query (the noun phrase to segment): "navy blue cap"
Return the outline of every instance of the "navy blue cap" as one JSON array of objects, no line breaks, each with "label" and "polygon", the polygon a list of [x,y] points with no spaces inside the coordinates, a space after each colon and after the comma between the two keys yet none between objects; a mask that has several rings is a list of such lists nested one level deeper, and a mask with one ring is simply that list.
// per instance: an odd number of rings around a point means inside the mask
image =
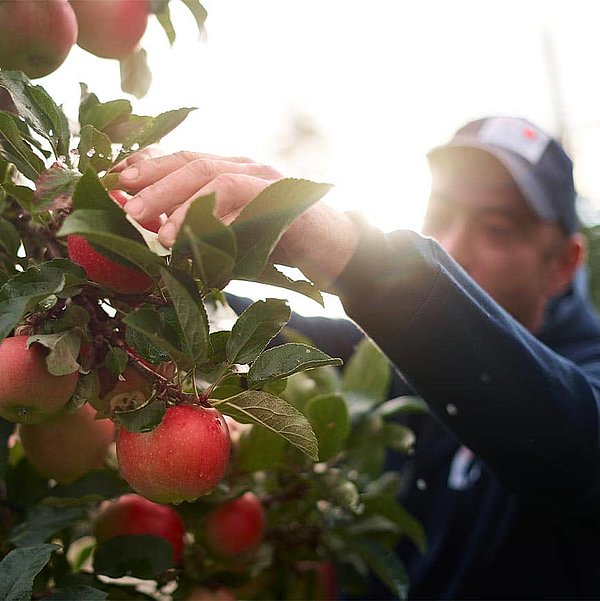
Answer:
[{"label": "navy blue cap", "polygon": [[575,204],[576,194],[573,177],[573,163],[559,142],[532,123],[523,118],[494,116],[472,121],[459,129],[448,143],[433,149],[427,155],[430,162],[437,156],[451,148],[474,148],[487,152],[498,160],[508,171],[525,199],[533,210],[542,220],[559,223],[568,235],[577,230],[577,220]]}]

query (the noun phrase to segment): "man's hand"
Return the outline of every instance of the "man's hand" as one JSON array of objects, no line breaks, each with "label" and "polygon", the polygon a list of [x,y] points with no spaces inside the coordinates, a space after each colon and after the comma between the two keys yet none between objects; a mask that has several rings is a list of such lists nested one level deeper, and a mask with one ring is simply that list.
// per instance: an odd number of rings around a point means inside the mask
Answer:
[{"label": "man's hand", "polygon": [[[226,157],[190,152],[179,152],[174,154],[150,158],[134,155],[120,166],[119,185],[136,195],[125,206],[125,210],[138,221],[146,221],[165,213],[167,219],[159,231],[159,242],[168,247],[172,246],[192,200],[199,196],[214,193],[216,199],[215,216],[228,224],[235,220],[243,208],[268,186],[284,176],[272,168],[241,157]],[[357,227],[345,214],[335,211],[321,202],[313,206],[295,220],[281,239],[273,259],[277,262],[299,268],[318,285],[326,286],[339,275],[351,257],[359,238]]]}]

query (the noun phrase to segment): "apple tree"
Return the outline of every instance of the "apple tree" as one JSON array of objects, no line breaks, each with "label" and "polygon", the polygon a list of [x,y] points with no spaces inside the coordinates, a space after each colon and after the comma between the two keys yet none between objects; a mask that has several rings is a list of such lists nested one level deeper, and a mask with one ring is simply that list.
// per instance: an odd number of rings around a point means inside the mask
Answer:
[{"label": "apple tree", "polygon": [[269,257],[288,223],[327,192],[330,186],[300,179],[284,179],[263,190],[229,226],[213,217],[214,195],[195,198],[172,249],[163,248],[157,240],[157,223],[136,223],[123,212],[124,195],[111,168],[131,154],[157,142],[184,121],[193,108],[174,109],[153,117],[136,115],[127,99],[103,101],[83,85],[78,114],[71,122],[42,87],[34,84],[20,71],[0,71],[0,84],[15,110],[0,112],[0,593],[2,599],[333,599],[339,587],[359,595],[370,577],[380,578],[397,598],[404,598],[409,585],[401,559],[393,551],[402,536],[425,548],[422,526],[397,502],[398,474],[384,471],[387,450],[411,453],[415,436],[395,418],[405,412],[423,411],[423,402],[411,396],[388,400],[391,367],[375,346],[364,339],[344,366],[287,327],[291,309],[284,299],[258,299],[237,316],[229,307],[223,289],[233,280],[258,282],[293,290],[322,304],[322,293],[307,279],[292,280]]}]

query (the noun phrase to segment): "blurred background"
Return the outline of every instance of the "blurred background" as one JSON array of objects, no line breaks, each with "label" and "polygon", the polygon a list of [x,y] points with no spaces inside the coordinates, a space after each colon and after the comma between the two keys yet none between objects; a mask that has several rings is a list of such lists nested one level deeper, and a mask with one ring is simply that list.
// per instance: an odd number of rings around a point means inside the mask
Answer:
[{"label": "blurred background", "polygon": [[[600,51],[595,1],[523,1],[423,0],[417,2],[333,0],[204,0],[208,14],[202,38],[183,3],[173,0],[170,11],[177,38],[172,47],[157,21],[152,17],[143,40],[153,78],[149,93],[139,100],[121,92],[118,61],[98,59],[75,46],[62,68],[39,81],[74,118],[78,112],[79,82],[85,82],[101,101],[127,97],[138,114],[154,115],[166,110],[188,106],[198,107],[185,123],[162,141],[164,151],[193,150],[229,155],[244,155],[273,165],[287,175],[334,183],[335,187],[325,200],[340,210],[360,210],[371,223],[387,231],[399,228],[420,229],[430,180],[424,155],[430,148],[445,141],[463,122],[489,114],[519,115],[528,118],[562,140],[575,162],[580,214],[585,223],[595,223],[600,205],[600,82],[598,66]],[[289,295],[293,309],[305,314],[343,314],[337,300],[328,296],[325,311],[314,302]],[[283,292],[234,282],[229,289],[258,298]]]}]

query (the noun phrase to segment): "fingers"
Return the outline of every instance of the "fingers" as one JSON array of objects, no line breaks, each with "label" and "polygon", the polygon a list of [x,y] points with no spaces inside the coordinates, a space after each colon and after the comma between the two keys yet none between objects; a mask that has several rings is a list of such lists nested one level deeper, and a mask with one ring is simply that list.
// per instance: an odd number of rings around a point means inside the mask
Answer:
[{"label": "fingers", "polygon": [[161,156],[165,154],[163,150],[157,145],[150,145],[137,152],[120,162],[111,169],[112,172],[120,172],[128,167],[137,163],[140,161]]},{"label": "fingers", "polygon": [[204,187],[217,177],[227,174],[243,174],[273,181],[282,178],[280,174],[270,167],[251,162],[241,162],[248,159],[239,159],[231,160],[197,153],[182,152],[143,161],[129,167],[120,174],[120,181],[126,189],[138,192],[124,207],[136,220],[141,221],[155,218],[164,212],[168,216],[177,208],[191,198],[197,196]]},{"label": "fingers", "polygon": [[237,217],[244,207],[273,181],[266,179],[238,173],[225,173],[217,176],[190,198],[173,210],[166,222],[159,231],[159,240],[165,247],[171,247],[184,220],[192,201],[199,196],[214,193],[216,201],[215,216],[219,218],[225,223],[229,224]]}]

